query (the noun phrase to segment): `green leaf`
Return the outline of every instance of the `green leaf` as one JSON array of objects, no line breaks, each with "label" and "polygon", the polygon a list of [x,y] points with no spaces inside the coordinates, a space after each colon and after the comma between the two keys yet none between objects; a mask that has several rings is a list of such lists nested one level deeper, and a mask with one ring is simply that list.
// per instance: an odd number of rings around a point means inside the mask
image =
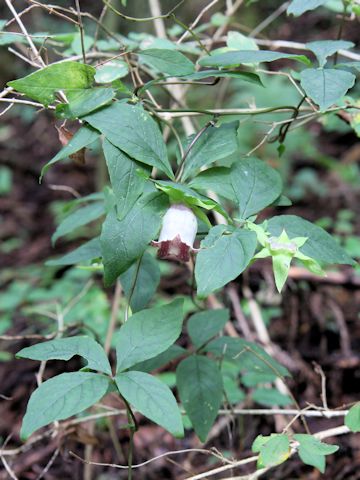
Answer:
[{"label": "green leaf", "polygon": [[172,361],[183,355],[187,353],[186,349],[175,344],[169,347],[168,349],[156,356],[148,360],[138,363],[133,366],[133,369],[137,371],[151,372],[161,367],[166,365]]},{"label": "green leaf", "polygon": [[24,418],[21,430],[21,437],[26,439],[36,430],[57,420],[66,419],[71,416],[81,412],[96,403],[106,394],[109,384],[109,378],[99,374],[84,372],[73,372],[71,373],[64,373],[50,379],[41,384],[33,393],[30,398]]},{"label": "green leaf", "polygon": [[352,68],[358,71],[359,73],[360,69],[360,61],[349,61],[351,62],[340,63],[336,64],[336,68]]},{"label": "green leaf", "polygon": [[286,282],[289,272],[291,263],[293,256],[291,253],[277,253],[272,256],[272,262],[275,282],[278,292],[281,292],[283,287]]},{"label": "green leaf", "polygon": [[291,404],[293,400],[289,396],[284,394],[280,392],[275,388],[258,388],[253,391],[251,396],[253,400],[262,405],[271,407],[274,406],[287,406]]},{"label": "green leaf", "polygon": [[149,169],[144,169],[142,165],[136,162],[130,158],[118,148],[113,145],[106,138],[103,143],[103,149],[109,173],[112,188],[114,192],[116,200],[117,212],[118,219],[120,220],[129,212],[143,192],[146,181],[146,177],[150,175]]},{"label": "green leaf", "polygon": [[149,254],[146,251],[143,256],[125,272],[120,277],[120,281],[125,294],[128,300],[130,300],[130,305],[132,312],[136,312],[146,307],[154,295],[160,282],[160,270],[158,262]]},{"label": "green leaf", "polygon": [[57,339],[37,344],[23,349],[18,352],[16,356],[22,358],[28,358],[34,360],[44,361],[49,360],[68,360],[77,354],[88,361],[87,368],[103,372],[111,375],[112,371],[107,357],[103,349],[100,344],[90,337],[84,336],[75,336],[73,337]]},{"label": "green leaf", "polygon": [[73,119],[83,116],[111,102],[115,95],[115,91],[111,88],[101,87],[97,87],[93,88],[73,92],[69,92],[67,98],[69,103],[65,104],[60,104],[56,106],[56,113],[60,118]]},{"label": "green leaf", "polygon": [[259,445],[259,454],[258,467],[269,467],[281,464],[289,458],[290,454],[290,444],[288,436],[285,434],[274,434],[267,438],[267,439],[263,437],[264,442]]},{"label": "green leaf", "polygon": [[231,179],[231,169],[226,167],[215,167],[203,171],[198,174],[195,178],[190,181],[189,186],[194,189],[205,191],[209,190],[214,192],[219,195],[227,199],[231,200],[235,202],[236,200],[235,194],[232,186]]},{"label": "green leaf", "polygon": [[169,75],[178,76],[190,74],[194,72],[194,64],[185,56],[177,50],[169,49],[165,49],[149,48],[138,53],[140,60],[160,72]]},{"label": "green leaf", "polygon": [[143,415],[164,428],[176,437],[183,437],[184,433],[181,415],[175,398],[170,389],[162,382],[156,378],[146,373],[134,371],[116,374],[115,381],[122,396]]},{"label": "green leaf", "polygon": [[279,236],[284,229],[290,238],[303,237],[305,234],[308,239],[300,249],[302,253],[318,261],[331,264],[346,264],[355,265],[354,261],[337,242],[333,237],[320,227],[300,217],[292,215],[282,215],[271,218],[268,222],[268,231],[274,236]]},{"label": "green leaf", "polygon": [[[21,33],[17,34],[13,32],[0,31],[0,46],[10,45],[16,42],[17,43],[21,43],[26,44],[27,42],[26,37],[22,34]],[[0,30],[3,30],[8,20],[0,20]]]},{"label": "green leaf", "polygon": [[52,260],[46,261],[45,265],[49,266],[53,266],[72,265],[77,264],[100,257],[101,257],[100,241],[99,236],[85,243],[79,247],[72,251],[59,258]]},{"label": "green leaf", "polygon": [[[260,86],[265,87],[259,75],[253,72],[242,71],[234,70],[223,70],[225,71],[211,69],[213,70],[204,70],[188,75],[186,75],[179,77],[183,80],[200,80],[213,77],[218,78],[232,78],[240,80]],[[157,84],[159,81],[159,79],[155,79],[148,82],[142,87],[140,88],[139,92],[142,92]],[[160,78],[162,81],[168,78],[173,78],[170,76]]]},{"label": "green leaf", "polygon": [[94,142],[99,138],[100,134],[99,132],[88,126],[82,126],[62,149],[42,168],[40,179],[40,182],[43,176],[50,167],[50,166],[59,161],[66,158],[71,155],[86,147]]},{"label": "green leaf", "polygon": [[220,70],[203,70],[186,76],[186,80],[199,80],[211,77],[222,78],[233,78],[264,87],[264,86],[259,75],[253,72],[242,71],[234,70],[218,71]]},{"label": "green leaf", "polygon": [[288,14],[292,14],[295,16],[299,16],[306,12],[306,11],[313,10],[322,5],[326,3],[329,0],[292,0],[288,8],[287,7],[287,12]]},{"label": "green leaf", "polygon": [[325,456],[336,452],[340,448],[335,445],[329,445],[320,441],[320,440],[311,435],[307,434],[295,434],[294,439],[299,442],[298,452],[301,459],[306,465],[310,465],[315,467],[320,470],[321,474],[325,472]]},{"label": "green leaf", "polygon": [[75,55],[82,55],[82,49],[83,51],[82,45],[84,45],[84,49],[85,53],[89,51],[94,42],[93,38],[85,34],[85,36],[83,33],[83,38],[81,38],[81,36],[80,32],[75,34],[72,42],[71,43],[71,48]]},{"label": "green leaf", "polygon": [[[206,237],[201,243],[201,248],[197,256],[195,268],[195,276],[197,284],[198,295],[205,296],[238,277],[245,269],[248,265],[255,252],[257,242],[257,238],[254,232],[243,230],[237,230],[232,233],[223,235],[220,233],[209,247],[206,243]],[[210,232],[215,232],[213,227]]]},{"label": "green leaf", "polygon": [[221,331],[230,317],[229,310],[227,309],[218,309],[214,310],[209,310],[193,314],[188,320],[187,329],[192,342],[196,348],[200,347],[213,337],[220,331]]},{"label": "green leaf", "polygon": [[94,77],[96,71],[94,67],[71,61],[67,61],[48,66],[29,75],[20,79],[8,82],[7,85],[35,100],[47,106],[55,99],[55,94],[61,90],[66,93],[72,91],[85,89],[91,87],[93,83]]},{"label": "green leaf", "polygon": [[253,38],[244,35],[239,32],[235,31],[228,31],[226,43],[228,48],[235,50],[260,50],[257,44]]},{"label": "green leaf", "polygon": [[119,148],[132,158],[148,165],[154,166],[165,173],[172,179],[174,178],[168,158],[165,144],[158,126],[148,113],[142,107],[118,102],[84,117],[87,122],[95,128],[102,132],[109,141],[114,145]]},{"label": "green leaf", "polygon": [[257,213],[264,208],[272,203],[278,198],[282,191],[282,183],[281,178],[277,171],[268,166],[266,163],[256,158],[246,158],[234,164],[230,171],[231,183],[235,197],[239,205],[241,218],[245,219]]},{"label": "green leaf", "polygon": [[96,83],[103,84],[110,83],[118,79],[126,76],[129,72],[128,67],[126,63],[119,60],[114,60],[98,67],[96,71],[95,78]]},{"label": "green leaf", "polygon": [[258,345],[240,338],[234,338],[225,336],[216,339],[212,341],[206,346],[205,350],[214,354],[216,357],[238,363],[243,371],[282,376],[291,376],[288,370],[269,355]]},{"label": "green leaf", "polygon": [[223,53],[215,54],[204,57],[199,60],[199,65],[209,67],[234,67],[243,64],[255,63],[270,62],[285,58],[285,59],[289,58],[307,64],[312,64],[305,55],[301,55],[262,50],[238,50],[236,51],[230,51]]},{"label": "green leaf", "polygon": [[242,375],[241,380],[242,384],[246,386],[247,387],[254,387],[260,384],[269,383],[273,382],[276,378],[276,375],[273,373],[265,373],[251,372],[247,372]]},{"label": "green leaf", "polygon": [[223,375],[223,384],[226,395],[225,397],[226,401],[230,402],[230,404],[236,404],[245,400],[246,396],[243,390],[239,387],[238,380],[228,377],[230,376]]},{"label": "green leaf", "polygon": [[158,189],[159,189],[168,195],[172,203],[187,204],[190,208],[195,207],[200,207],[206,210],[214,210],[222,214],[225,218],[229,218],[227,213],[217,202],[206,196],[200,194],[186,185],[169,181],[163,181],[159,180],[155,182]]},{"label": "green leaf", "polygon": [[100,238],[101,248],[104,266],[104,280],[105,286],[110,286],[115,282],[119,275],[125,272],[144,252],[149,244],[156,236],[160,228],[161,222],[161,217],[168,204],[166,196],[157,192],[143,195],[125,217],[119,221],[116,214],[115,209],[109,212],[104,222]]},{"label": "green leaf", "polygon": [[351,431],[355,433],[360,432],[360,403],[357,403],[351,407],[349,411],[345,417],[345,424]]},{"label": "green leaf", "polygon": [[356,45],[352,42],[341,40],[324,40],[322,41],[316,41],[307,43],[306,46],[309,49],[314,53],[318,60],[320,67],[324,67],[328,57],[332,55],[338,51],[342,49],[350,49]]},{"label": "green leaf", "polygon": [[140,311],[129,318],[129,319],[122,327],[118,336],[116,345],[117,359],[117,372],[123,371],[139,362],[152,358],[169,348],[176,340],[179,336],[181,332],[183,317],[183,299],[177,299],[165,306]]},{"label": "green leaf", "polygon": [[91,204],[83,207],[82,207],[71,213],[60,223],[55,232],[52,236],[52,243],[55,244],[58,239],[70,233],[74,230],[91,222],[101,217],[105,213],[104,208],[104,202],[95,202]]},{"label": "green leaf", "polygon": [[325,110],[342,98],[350,88],[354,85],[356,77],[352,73],[337,69],[328,69],[320,68],[314,69],[310,68],[304,70],[300,73],[301,85],[307,95],[319,105],[321,111]]},{"label": "green leaf", "polygon": [[[208,127],[191,149],[185,163],[183,175],[183,181],[192,175],[202,167],[209,164],[226,157],[233,153],[237,150],[238,146],[237,134],[238,122],[233,122],[218,126],[220,127],[212,126]],[[188,140],[188,146],[194,138],[192,135]]]},{"label": "green leaf", "polygon": [[223,385],[221,373],[216,363],[212,360],[206,357],[197,355],[192,355],[181,362],[178,366],[176,371],[177,385],[179,396],[185,410],[190,419],[196,433],[202,442],[205,442],[208,434],[215,420],[222,401],[222,395]]}]

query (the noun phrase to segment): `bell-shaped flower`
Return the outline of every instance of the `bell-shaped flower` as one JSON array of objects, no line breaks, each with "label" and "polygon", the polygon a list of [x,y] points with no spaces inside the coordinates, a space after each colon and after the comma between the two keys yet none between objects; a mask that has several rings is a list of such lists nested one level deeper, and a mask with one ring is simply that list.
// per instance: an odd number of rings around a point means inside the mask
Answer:
[{"label": "bell-shaped flower", "polygon": [[153,245],[158,247],[158,258],[163,259],[170,259],[185,262],[189,261],[190,257],[190,252],[194,251],[193,245],[197,232],[198,225],[196,216],[195,215],[190,208],[182,204],[174,204],[168,209],[163,218],[163,222],[158,241],[156,242],[152,242]]}]

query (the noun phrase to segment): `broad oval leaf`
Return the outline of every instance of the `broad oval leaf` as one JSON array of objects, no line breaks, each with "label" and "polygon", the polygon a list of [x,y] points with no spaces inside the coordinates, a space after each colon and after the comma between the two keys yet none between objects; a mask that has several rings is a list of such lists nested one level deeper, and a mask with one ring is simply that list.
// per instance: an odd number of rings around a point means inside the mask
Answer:
[{"label": "broad oval leaf", "polygon": [[351,407],[349,411],[345,417],[345,424],[351,431],[355,433],[360,432],[360,403],[357,403]]},{"label": "broad oval leaf", "polygon": [[155,192],[143,196],[138,200],[136,204],[122,220],[118,220],[115,209],[111,210],[107,216],[103,225],[100,239],[104,268],[104,280],[105,286],[110,286],[115,282],[119,275],[125,272],[144,252],[149,244],[155,237],[160,229],[161,221],[161,217],[168,205],[167,197],[163,194]]},{"label": "broad oval leaf", "polygon": [[103,133],[108,140],[114,145],[122,150],[131,157],[141,162],[155,167],[167,174],[172,180],[174,177],[167,155],[166,147],[159,128],[155,122],[147,112],[141,107],[124,103],[116,102],[116,103],[84,117],[84,119],[92,126]]},{"label": "broad oval leaf", "polygon": [[241,371],[259,373],[268,375],[287,376],[291,376],[288,370],[273,358],[262,348],[258,345],[240,338],[236,338],[224,336],[211,341],[205,348],[206,351],[211,353],[220,359],[223,358],[230,361],[238,363],[241,367]]},{"label": "broad oval leaf", "polygon": [[44,361],[49,360],[68,360],[77,354],[88,361],[87,368],[103,372],[111,375],[111,369],[108,358],[100,344],[90,337],[84,336],[75,336],[73,337],[57,339],[37,344],[30,347],[27,347],[19,351],[15,356],[22,358],[28,358],[34,360]]},{"label": "broad oval leaf", "polygon": [[177,339],[181,332],[183,317],[183,299],[177,299],[166,306],[143,310],[133,315],[129,319],[121,328],[116,342],[117,364],[117,372],[120,372],[138,363],[156,356],[170,347]]},{"label": "broad oval leaf", "polygon": [[304,69],[300,74],[301,85],[307,95],[318,104],[321,111],[325,110],[331,106],[344,96],[349,89],[354,85],[356,77],[352,73],[337,69],[320,68],[314,69]]},{"label": "broad oval leaf", "polygon": [[330,264],[349,264],[354,266],[355,262],[337,242],[333,237],[320,227],[300,217],[292,215],[282,215],[271,218],[268,222],[268,231],[274,236],[278,236],[285,230],[289,238],[304,237],[305,235],[308,239],[300,249],[302,253],[318,261]]},{"label": "broad oval leaf", "polygon": [[246,36],[236,31],[229,31],[227,35],[226,43],[227,47],[233,50],[259,50],[258,46],[254,39],[249,36]]},{"label": "broad oval leaf", "polygon": [[287,9],[287,13],[289,14],[293,14],[295,16],[299,16],[306,12],[306,11],[313,10],[322,5],[326,3],[329,0],[292,0],[290,4]]},{"label": "broad oval leaf", "polygon": [[126,76],[130,72],[126,63],[119,60],[114,60],[106,63],[98,67],[97,68],[95,76],[95,81],[100,84],[110,83],[118,79]]},{"label": "broad oval leaf", "polygon": [[85,125],[80,128],[63,148],[42,168],[40,179],[40,182],[43,176],[50,167],[53,164],[74,154],[83,148],[88,146],[95,142],[99,138],[100,134],[99,132],[91,127]]},{"label": "broad oval leaf", "polygon": [[[238,147],[237,132],[238,122],[234,122],[225,124],[218,127],[214,126],[210,126],[200,137],[192,147],[186,160],[182,177],[184,180],[199,170],[204,166],[226,157],[230,155],[236,151]],[[190,145],[194,137],[192,135],[188,140],[188,145]]]},{"label": "broad oval leaf", "polygon": [[8,82],[8,85],[17,91],[25,94],[29,97],[42,103],[47,107],[50,103],[55,100],[55,93],[61,90],[68,92],[90,88],[94,80],[94,76],[96,71],[94,67],[76,62],[70,61],[56,63],[35,72],[23,78]]},{"label": "broad oval leaf", "polygon": [[190,74],[194,72],[194,64],[184,55],[177,50],[169,49],[165,49],[149,48],[138,53],[139,58],[145,63],[151,67],[153,67],[161,73],[176,76],[180,76]]},{"label": "broad oval leaf", "polygon": [[21,437],[26,438],[40,428],[57,420],[62,420],[81,412],[96,403],[106,394],[109,384],[109,378],[99,374],[84,372],[73,372],[71,373],[64,373],[50,379],[40,385],[31,395],[23,421],[21,431]]},{"label": "broad oval leaf", "polygon": [[287,406],[292,404],[292,399],[287,395],[282,393],[275,388],[257,388],[252,392],[251,396],[254,401],[262,405],[271,407],[274,406]]},{"label": "broad oval leaf", "polygon": [[285,434],[274,434],[269,437],[260,447],[260,452],[259,456],[258,465],[260,468],[265,467],[269,467],[281,464],[289,458],[290,454],[290,444],[288,436]]},{"label": "broad oval leaf", "polygon": [[172,344],[168,349],[156,356],[148,360],[138,363],[133,366],[133,369],[137,371],[150,372],[159,368],[166,365],[172,361],[185,354],[186,356],[187,350],[176,344]]},{"label": "broad oval leaf", "polygon": [[240,80],[260,86],[264,87],[264,86],[259,75],[253,72],[242,71],[234,70],[222,70],[224,71],[216,70],[202,70],[186,76],[186,80],[199,80],[211,77],[222,78],[232,78]]},{"label": "broad oval leaf", "polygon": [[309,64],[311,63],[307,57],[303,55],[291,54],[265,50],[236,50],[223,53],[214,54],[201,58],[198,63],[202,66],[211,67],[229,67],[252,63],[272,62],[281,59],[287,59],[287,58],[299,61],[303,63]]},{"label": "broad oval leaf", "polygon": [[69,92],[67,96],[68,103],[64,104],[60,104],[56,106],[56,113],[59,118],[74,119],[81,117],[106,105],[111,102],[115,95],[115,91],[111,88],[101,87],[96,87],[94,88],[81,90],[73,92]]},{"label": "broad oval leaf", "polygon": [[272,168],[262,161],[256,158],[247,158],[233,164],[230,174],[230,179],[234,194],[240,209],[240,217],[245,219],[257,213],[261,210],[275,201],[280,195],[282,191],[282,181],[280,176],[277,171]]},{"label": "broad oval leaf", "polygon": [[223,209],[221,205],[212,199],[199,193],[192,189],[187,185],[182,184],[169,181],[165,181],[158,180],[156,183],[156,187],[168,195],[171,203],[178,203],[187,205],[191,208],[196,207],[200,207],[206,210],[214,210],[218,212],[226,218],[229,218],[227,212]]},{"label": "broad oval leaf", "polygon": [[307,43],[306,46],[309,49],[314,53],[318,60],[320,68],[324,66],[326,62],[328,57],[332,55],[338,51],[342,49],[347,49],[351,48],[355,46],[353,42],[346,41],[342,40],[323,40],[317,41]]},{"label": "broad oval leaf", "polygon": [[325,465],[326,463],[325,456],[336,452],[340,448],[335,445],[330,445],[322,442],[318,439],[312,435],[306,434],[295,434],[294,439],[299,442],[298,452],[301,459],[306,465],[310,465],[315,467],[319,469],[323,474],[325,471]]},{"label": "broad oval leaf", "polygon": [[49,266],[53,266],[72,265],[80,263],[97,258],[101,257],[100,239],[97,237],[89,241],[72,251],[62,256],[62,257],[47,261],[45,265]]},{"label": "broad oval leaf", "polygon": [[54,233],[52,237],[52,243],[55,244],[58,239],[70,233],[77,228],[86,225],[102,216],[105,212],[104,203],[102,202],[94,202],[94,203],[87,205],[76,210],[68,215],[59,225]]},{"label": "broad oval leaf", "polygon": [[210,168],[201,172],[194,178],[190,181],[189,186],[194,189],[202,191],[206,191],[209,190],[214,192],[224,198],[231,200],[235,202],[236,200],[235,193],[232,186],[231,179],[231,168],[223,167],[213,167],[215,168]]},{"label": "broad oval leaf", "polygon": [[185,410],[190,419],[196,433],[202,442],[205,442],[208,434],[215,420],[222,401],[223,391],[223,383],[221,373],[216,363],[212,360],[206,357],[198,355],[192,355],[181,362],[178,366],[176,372],[176,380],[179,396]]},{"label": "broad oval leaf", "polygon": [[254,255],[257,243],[257,238],[254,232],[243,230],[237,230],[232,233],[220,236],[213,242],[211,246],[206,246],[206,238],[202,241],[201,246],[202,247],[198,253],[195,268],[195,275],[198,295],[203,296],[208,295],[216,289],[220,288],[240,275],[245,269]]},{"label": "broad oval leaf", "polygon": [[188,320],[187,329],[190,337],[195,347],[200,347],[222,330],[226,323],[230,319],[229,309],[214,309],[193,314]]},{"label": "broad oval leaf", "polygon": [[105,139],[103,143],[103,149],[108,169],[112,188],[116,199],[117,213],[118,219],[121,220],[132,208],[144,190],[146,179],[150,174],[149,169],[145,170],[143,166],[132,159],[118,148]]},{"label": "broad oval leaf", "polygon": [[115,381],[122,396],[135,408],[146,417],[164,428],[176,437],[183,437],[184,433],[181,415],[175,398],[171,391],[165,384],[155,377],[146,373],[135,371],[116,374]]}]

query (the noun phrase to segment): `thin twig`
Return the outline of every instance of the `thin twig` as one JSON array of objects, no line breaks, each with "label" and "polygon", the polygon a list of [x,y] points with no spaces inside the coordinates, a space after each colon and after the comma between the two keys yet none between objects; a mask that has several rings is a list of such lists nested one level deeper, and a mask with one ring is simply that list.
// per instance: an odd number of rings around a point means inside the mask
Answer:
[{"label": "thin twig", "polygon": [[[199,480],[204,479],[211,476],[216,475],[225,471],[245,465],[249,463],[257,462],[258,458],[258,455],[256,455],[233,463],[232,465],[227,465],[219,467],[197,475],[189,477],[185,480]],[[344,426],[334,428],[319,432],[314,434],[314,437],[320,439],[320,440],[331,437],[345,434],[350,433],[349,427]],[[260,472],[260,476],[261,475],[273,467],[261,470],[256,473],[258,479]],[[291,456],[296,452],[296,448],[291,449]],[[253,475],[248,478],[255,478]]]},{"label": "thin twig", "polygon": [[281,5],[273,12],[259,24],[250,32],[249,37],[253,37],[257,35],[261,32],[266,28],[274,21],[285,12],[290,2],[286,1]]},{"label": "thin twig", "polygon": [[[22,104],[29,105],[37,107],[44,108],[44,107],[45,106],[40,103],[24,100],[13,98],[0,98],[0,102],[16,104]],[[56,108],[53,106],[49,106],[46,108],[53,110]]]},{"label": "thin twig", "polygon": [[60,452],[60,448],[58,446],[54,452],[47,464],[40,474],[36,478],[36,480],[41,480],[48,472],[55,461]]},{"label": "thin twig", "polygon": [[196,18],[190,26],[189,29],[184,32],[181,37],[177,40],[176,44],[179,44],[183,42],[189,34],[189,30],[193,30],[198,24],[201,19],[205,13],[218,3],[219,0],[212,0],[211,2],[202,9]]},{"label": "thin twig", "polygon": [[[7,472],[12,480],[18,480],[18,478],[12,470],[8,463],[4,457],[1,449],[0,451],[0,459],[4,466]],[[4,443],[4,447],[6,447],[6,446],[9,441],[11,437],[11,433],[5,440]]]},{"label": "thin twig", "polygon": [[9,47],[8,50],[9,52],[14,54],[16,56],[30,65],[36,68],[39,68],[39,65],[32,60],[27,57],[23,55],[12,47]]},{"label": "thin twig", "polygon": [[82,54],[83,58],[83,62],[84,64],[86,63],[86,59],[84,39],[84,29],[81,14],[80,5],[79,0],[75,0],[75,4],[78,18],[78,23],[80,35],[81,47]]},{"label": "thin twig", "polygon": [[14,103],[10,103],[5,109],[0,112],[0,116],[2,116],[6,114],[14,105]]},{"label": "thin twig", "polygon": [[[187,453],[194,452],[213,456],[230,465],[234,463],[224,457],[220,454],[211,450],[196,448],[192,449],[185,449],[174,451],[169,451],[154,457],[148,460],[138,464],[133,464],[132,467],[134,469],[140,468],[153,462],[165,457]],[[129,469],[129,465],[124,465],[104,463],[94,462],[90,462],[92,465],[110,467],[120,469]],[[89,463],[84,459],[73,452],[69,450],[69,454],[79,460],[83,463]]]},{"label": "thin twig", "polygon": [[177,171],[175,176],[175,180],[179,180],[181,177],[183,173],[185,165],[186,160],[194,146],[198,141],[205,133],[208,129],[210,127],[215,125],[215,121],[209,121],[194,137],[185,151],[183,156],[181,160]]},{"label": "thin twig", "polygon": [[316,372],[319,376],[320,374],[321,382],[321,397],[323,404],[324,409],[328,409],[327,397],[326,388],[326,377],[324,372],[321,366],[315,362],[313,362],[315,374]]},{"label": "thin twig", "polygon": [[16,20],[17,23],[24,34],[32,51],[34,54],[36,59],[38,59],[40,66],[45,67],[46,65],[28,33],[22,21],[17,12],[13,6],[11,2],[11,0],[5,0],[6,3],[11,12]]}]

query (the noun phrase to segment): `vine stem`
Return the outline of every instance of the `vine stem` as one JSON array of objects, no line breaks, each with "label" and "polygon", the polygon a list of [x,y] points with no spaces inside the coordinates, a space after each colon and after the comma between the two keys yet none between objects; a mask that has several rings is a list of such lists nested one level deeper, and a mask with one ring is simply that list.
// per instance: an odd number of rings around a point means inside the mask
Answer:
[{"label": "vine stem", "polygon": [[115,327],[120,303],[122,290],[121,285],[119,280],[117,278],[115,289],[110,318],[108,328],[104,345],[104,349],[107,355],[109,354],[111,346],[111,342]]},{"label": "vine stem", "polygon": [[214,126],[215,125],[214,121],[209,121],[195,136],[190,143],[183,156],[180,163],[177,171],[175,175],[175,181],[178,181],[181,177],[183,173],[186,160],[188,157],[192,149],[196,143],[202,136],[207,130],[210,126]]},{"label": "vine stem", "polygon": [[159,19],[166,19],[170,17],[176,9],[177,9],[183,4],[185,0],[181,0],[170,10],[165,14],[161,14],[148,17],[143,17],[143,18],[127,16],[113,7],[110,2],[106,1],[108,0],[103,0],[103,3],[115,13],[126,20],[137,22],[153,21]]},{"label": "vine stem", "polygon": [[[192,116],[205,115],[209,115],[213,116],[216,115],[220,116],[231,115],[257,115],[275,112],[277,111],[282,112],[287,112],[289,111],[296,112],[296,107],[292,106],[281,106],[277,107],[272,107],[243,109],[191,109],[154,109],[158,113],[166,113],[170,117]],[[308,109],[304,109],[300,111],[309,111]]]}]

